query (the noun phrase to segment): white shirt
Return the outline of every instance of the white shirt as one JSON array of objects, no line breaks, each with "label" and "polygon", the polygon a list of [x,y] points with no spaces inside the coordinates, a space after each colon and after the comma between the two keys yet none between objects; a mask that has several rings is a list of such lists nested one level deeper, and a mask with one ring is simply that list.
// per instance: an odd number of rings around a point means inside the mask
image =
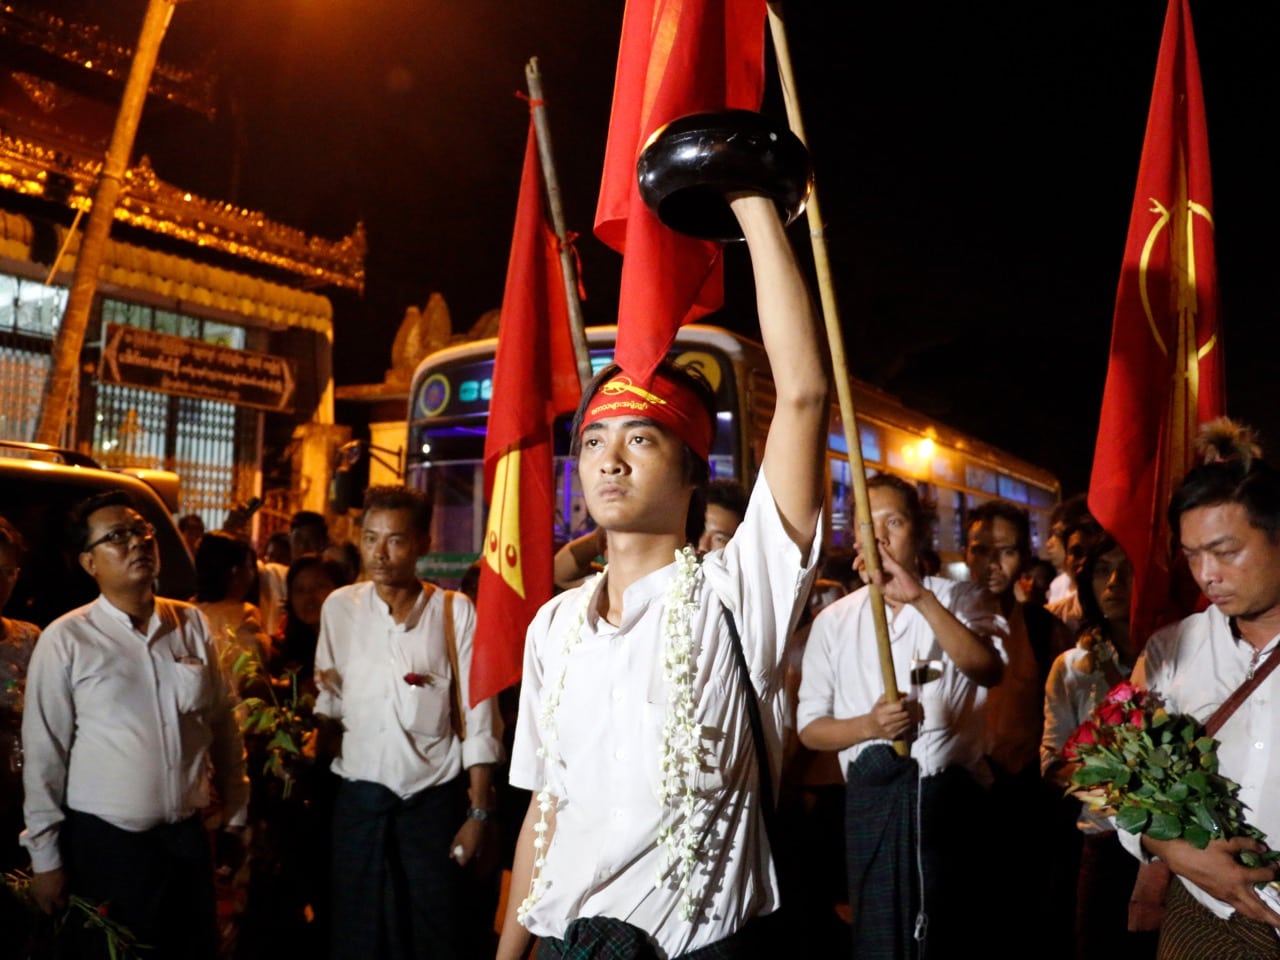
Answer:
[{"label": "white shirt", "polygon": [[1070,573],[1064,570],[1058,573],[1049,585],[1046,600],[1046,605],[1055,603],[1076,594],[1076,587],[1074,579]]},{"label": "white shirt", "polygon": [[266,633],[270,636],[274,636],[278,633],[287,609],[287,565],[259,560],[258,564],[259,582],[259,606],[263,615]]},{"label": "white shirt", "polygon": [[[692,924],[679,911],[681,893],[674,882],[654,883],[658,877],[670,878],[667,849],[657,839],[665,810],[657,795],[663,722],[667,714],[667,690],[663,674],[661,628],[664,600],[677,566],[673,563],[633,583],[623,596],[623,623],[616,628],[598,616],[596,597],[608,587],[602,578],[560,595],[541,608],[527,634],[521,700],[510,774],[511,784],[538,792],[546,784],[557,799],[556,826],[541,876],[547,887],[524,921],[534,935],[561,937],[572,918],[610,916],[643,928],[653,937],[661,956],[674,957],[730,936],[754,915],[769,913],[779,906],[777,883],[759,809],[759,778],[746,706],[748,693],[733,659],[731,640],[722,618],[722,604],[735,616],[760,710],[775,786],[779,777],[786,706],[781,664],[785,640],[797,619],[820,553],[816,541],[807,560],[787,535],[762,472],[757,480],[745,519],[727,546],[704,557],[690,625],[697,647],[692,695],[706,759],[695,781],[697,816],[707,824],[693,886],[701,912]],[[550,740],[543,700],[552,693],[564,667],[564,687],[555,716],[555,748],[564,762],[544,763],[537,753]],[[585,592],[595,587],[578,643],[564,649]]]},{"label": "white shirt", "polygon": [[[1188,713],[1203,722],[1245,681],[1255,661],[1255,650],[1247,641],[1234,637],[1227,617],[1214,606],[1155,633],[1144,648],[1145,687],[1163,698],[1167,710],[1172,713]],[[1280,843],[1280,669],[1276,670],[1241,704],[1217,733],[1219,773],[1240,785],[1239,799],[1245,805],[1247,821],[1265,833],[1270,847]],[[1184,885],[1201,903],[1222,919],[1231,915],[1234,909],[1183,878]],[[1125,847],[1143,857],[1138,835],[1117,831]],[[1280,636],[1270,639],[1261,656],[1280,656]]]},{"label": "white shirt", "polygon": [[[455,779],[465,767],[500,761],[502,755],[495,701],[491,698],[465,710],[466,740],[459,740],[452,725],[452,671],[444,637],[444,591],[426,585],[404,622],[397,624],[371,582],[365,581],[335,590],[323,604],[314,671],[319,689],[315,712],[343,722],[342,754],[331,767],[343,779],[376,782],[405,797]],[[452,608],[462,700],[467,704],[475,624],[475,609],[465,595],[454,594]],[[403,678],[412,672],[426,679],[416,687]]]},{"label": "white shirt", "polygon": [[[1063,652],[1055,659],[1046,682],[1044,705],[1044,728],[1040,748],[1040,768],[1043,775],[1054,762],[1061,760],[1061,751],[1072,734],[1106,698],[1110,686],[1102,669],[1087,673],[1080,669],[1080,661],[1088,652],[1078,647]],[[1109,818],[1093,812],[1083,803],[1077,825],[1082,832],[1093,833],[1109,832],[1114,829]],[[1123,673],[1129,672],[1118,660],[1115,665]]]},{"label": "white shirt", "polygon": [[[909,604],[896,610],[886,607],[891,650],[899,690],[921,703],[924,716],[909,752],[919,763],[922,775],[931,775],[958,764],[980,774],[983,770],[984,734],[983,708],[988,692],[959,671],[940,645],[925,617]],[[846,719],[869,714],[884,690],[868,588],[864,587],[823,610],[814,621],[804,655],[796,723],[798,730],[823,717]],[[979,586],[926,576],[922,583],[960,622],[980,636],[991,637],[1003,661],[1006,657],[1001,636],[1008,631],[1004,619],[997,614],[993,597]],[[839,751],[840,769],[847,779],[848,766],[868,745],[890,741],[868,740]],[[911,679],[914,666],[926,667],[933,678],[917,686]]]},{"label": "white shirt", "polygon": [[209,766],[229,824],[245,823],[249,793],[242,742],[234,715],[235,699],[218,664],[204,618],[194,606],[158,597],[145,634],[133,628],[129,616],[101,597],[64,615],[45,628],[33,654],[28,677],[23,725],[26,830],[22,838],[39,873],[61,866],[58,837],[64,807],[96,816],[122,829],[136,832],[183,820],[210,803]]}]

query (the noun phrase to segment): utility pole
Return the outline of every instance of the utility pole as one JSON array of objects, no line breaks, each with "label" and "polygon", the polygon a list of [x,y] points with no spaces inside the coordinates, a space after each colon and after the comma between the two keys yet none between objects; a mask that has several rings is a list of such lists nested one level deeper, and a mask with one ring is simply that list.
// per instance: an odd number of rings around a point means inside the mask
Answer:
[{"label": "utility pole", "polygon": [[67,302],[54,344],[52,369],[47,383],[35,440],[55,446],[60,442],[66,422],[91,308],[111,226],[160,46],[178,0],[149,0],[109,146],[91,199],[89,216],[77,258]]}]

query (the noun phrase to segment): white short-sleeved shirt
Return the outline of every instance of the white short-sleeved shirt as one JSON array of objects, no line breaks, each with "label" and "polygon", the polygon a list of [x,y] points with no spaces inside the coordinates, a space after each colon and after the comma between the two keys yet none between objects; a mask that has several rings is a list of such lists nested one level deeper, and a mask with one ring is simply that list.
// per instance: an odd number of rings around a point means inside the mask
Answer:
[{"label": "white short-sleeved shirt", "polygon": [[[924,715],[916,737],[911,744],[911,755],[920,765],[922,774],[931,775],[956,764],[980,774],[984,767],[984,707],[987,691],[960,672],[942,648],[925,618],[910,604],[895,611],[886,607],[891,648],[898,688],[921,703]],[[864,587],[823,610],[813,622],[804,656],[796,724],[799,730],[823,716],[846,719],[868,714],[884,691],[868,587]],[[928,576],[922,582],[952,614],[975,633],[992,638],[1002,659],[1007,625],[997,612],[994,598],[979,586]],[[847,777],[848,766],[868,745],[889,741],[871,739],[838,752],[842,773]],[[921,684],[912,683],[913,668],[919,666],[927,679]]]},{"label": "white short-sleeved shirt", "polygon": [[[1233,635],[1229,619],[1214,606],[1155,633],[1144,648],[1142,674],[1147,689],[1159,695],[1170,713],[1188,713],[1204,723],[1247,678],[1251,668],[1267,656],[1280,656],[1280,636],[1272,638],[1257,659],[1253,645]],[[1219,772],[1240,785],[1239,799],[1245,805],[1247,821],[1265,833],[1269,846],[1280,844],[1280,668],[1269,675],[1217,732]],[[1231,915],[1234,908],[1214,898],[1190,881],[1181,880],[1195,898],[1222,919]],[[1118,830],[1123,845],[1141,857],[1140,837]]]},{"label": "white short-sleeved shirt", "polygon": [[566,663],[565,642],[586,591],[607,589],[603,578],[556,597],[539,611],[528,633],[521,700],[510,774],[512,784],[538,792],[546,784],[558,801],[555,831],[542,873],[545,889],[524,923],[537,936],[562,936],[569,922],[581,916],[609,916],[649,931],[663,957],[677,956],[729,936],[754,915],[769,913],[778,906],[777,884],[759,810],[758,775],[743,686],[721,610],[726,606],[738,624],[755,691],[760,697],[765,737],[777,785],[786,708],[781,663],[785,639],[795,624],[814,572],[820,544],[805,559],[787,535],[762,472],[754,488],[747,514],[728,546],[703,558],[691,628],[697,644],[693,698],[706,758],[696,782],[698,815],[706,825],[694,887],[701,910],[692,923],[680,917],[680,895],[657,837],[665,806],[658,800],[659,758],[667,700],[661,657],[661,622],[665,596],[677,566],[673,563],[633,583],[624,594],[623,623],[616,628],[598,616],[593,599],[578,643],[568,652],[564,686],[556,716],[558,762],[544,763],[537,752],[550,739],[542,703]]},{"label": "white short-sleeved shirt", "polygon": [[[333,762],[333,771],[344,779],[376,782],[407,798],[425,788],[450,782],[466,767],[501,760],[500,723],[492,697],[466,709],[466,739],[461,741],[452,728],[452,671],[444,637],[444,590],[425,588],[403,623],[396,623],[370,581],[337,589],[323,603],[314,674],[319,688],[315,711],[343,723],[342,755]],[[475,626],[475,609],[465,595],[455,594],[452,602],[460,686],[466,703]],[[409,673],[421,678],[416,686],[404,680]]]},{"label": "white short-sleeved shirt", "polygon": [[26,829],[21,840],[31,853],[34,870],[44,872],[62,865],[57,841],[66,808],[96,816],[122,829],[137,832],[183,820],[210,803],[210,768],[229,823],[245,823],[249,794],[242,741],[234,714],[236,701],[220,668],[204,617],[195,606],[158,597],[145,632],[134,629],[129,616],[102,597],[59,618],[45,628],[31,658],[23,721],[25,812]]}]

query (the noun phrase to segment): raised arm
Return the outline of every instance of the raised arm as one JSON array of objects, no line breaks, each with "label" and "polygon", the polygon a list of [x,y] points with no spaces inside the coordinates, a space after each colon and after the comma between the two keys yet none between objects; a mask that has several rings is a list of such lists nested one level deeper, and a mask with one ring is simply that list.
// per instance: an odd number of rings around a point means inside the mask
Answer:
[{"label": "raised arm", "polygon": [[829,417],[829,381],[816,311],[773,201],[761,195],[738,195],[731,198],[731,206],[742,227],[751,256],[762,337],[772,370],[777,400],[774,418],[768,435],[763,467],[779,513],[792,540],[807,554],[815,536],[817,521],[823,500],[825,438]]}]

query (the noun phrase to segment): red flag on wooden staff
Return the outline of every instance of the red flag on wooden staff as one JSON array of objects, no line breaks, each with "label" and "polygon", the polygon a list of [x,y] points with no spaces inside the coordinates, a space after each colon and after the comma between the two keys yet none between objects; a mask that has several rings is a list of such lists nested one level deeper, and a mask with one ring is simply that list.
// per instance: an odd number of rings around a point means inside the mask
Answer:
[{"label": "red flag on wooden staff", "polygon": [[473,705],[520,680],[525,632],[537,609],[552,596],[553,521],[554,513],[552,423],[557,415],[575,409],[580,392],[569,328],[569,316],[556,239],[546,219],[534,124],[531,120],[503,298],[484,458],[486,495],[490,508],[482,559],[469,698]]},{"label": "red flag on wooden staff", "polygon": [[627,0],[624,17],[604,171],[595,224],[596,236],[624,255],[619,299],[618,336],[615,359],[634,376],[645,380],[666,353],[680,325],[721,307],[723,296],[719,244],[679,235],[662,226],[638,195],[636,161],[649,135],[668,122],[686,114],[732,108],[758,110],[762,99],[765,0]]},{"label": "red flag on wooden staff", "polygon": [[1157,626],[1192,612],[1175,583],[1164,516],[1173,488],[1194,463],[1194,439],[1199,424],[1225,413],[1225,390],[1212,219],[1212,199],[1206,118],[1188,0],[1169,0],[1114,314],[1110,357],[1088,497],[1090,511],[1127,551],[1135,572],[1131,619],[1134,642],[1141,646]]}]

